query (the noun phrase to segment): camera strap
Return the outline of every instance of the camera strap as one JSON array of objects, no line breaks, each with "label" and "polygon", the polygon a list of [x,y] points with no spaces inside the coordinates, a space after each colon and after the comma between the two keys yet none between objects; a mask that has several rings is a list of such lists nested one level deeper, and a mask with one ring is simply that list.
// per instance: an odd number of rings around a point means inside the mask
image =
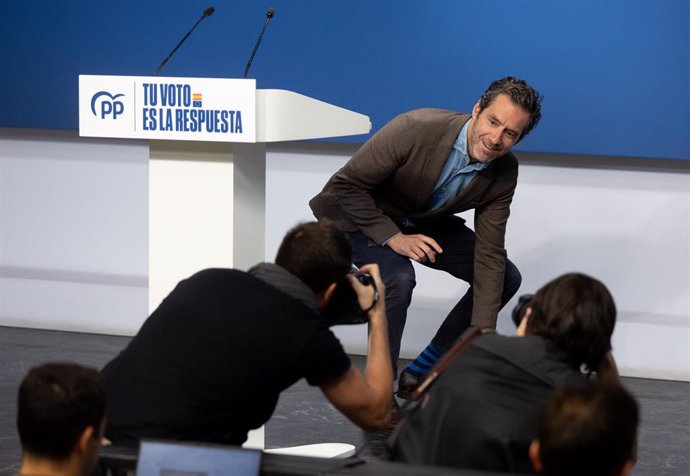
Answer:
[{"label": "camera strap", "polygon": [[375,282],[372,278],[368,284],[372,286],[374,291],[372,304],[366,309],[362,309],[362,313],[366,314],[374,308],[379,301],[380,295],[377,287]]}]

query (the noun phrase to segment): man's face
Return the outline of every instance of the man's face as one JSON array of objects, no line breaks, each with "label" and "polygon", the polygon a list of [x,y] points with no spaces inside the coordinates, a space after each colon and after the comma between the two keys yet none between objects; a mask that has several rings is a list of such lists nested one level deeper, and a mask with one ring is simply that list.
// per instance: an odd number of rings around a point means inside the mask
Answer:
[{"label": "man's face", "polygon": [[499,94],[485,109],[480,110],[479,101],[475,105],[472,112],[472,120],[468,130],[468,152],[472,162],[486,162],[505,154],[517,143],[529,122],[529,113],[513,102],[507,94]]}]

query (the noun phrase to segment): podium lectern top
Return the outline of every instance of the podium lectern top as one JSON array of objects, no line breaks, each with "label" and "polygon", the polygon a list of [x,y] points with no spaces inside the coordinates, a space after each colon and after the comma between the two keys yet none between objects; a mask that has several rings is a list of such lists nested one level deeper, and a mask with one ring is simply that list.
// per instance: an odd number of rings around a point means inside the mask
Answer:
[{"label": "podium lectern top", "polygon": [[79,115],[81,136],[146,139],[246,143],[285,141],[367,134],[372,128],[367,116],[286,90],[257,90],[254,79],[232,79],[79,75]]},{"label": "podium lectern top", "polygon": [[291,91],[270,89],[256,91],[257,117],[257,127],[256,142],[272,142],[298,140],[356,135],[369,133],[371,129],[371,123],[368,116],[361,114],[311,98]]}]

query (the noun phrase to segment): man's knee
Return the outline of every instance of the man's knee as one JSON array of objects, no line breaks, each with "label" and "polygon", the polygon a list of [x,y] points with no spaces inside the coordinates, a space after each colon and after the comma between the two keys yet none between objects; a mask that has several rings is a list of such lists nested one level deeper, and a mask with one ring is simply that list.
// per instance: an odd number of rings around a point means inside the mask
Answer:
[{"label": "man's knee", "polygon": [[521,285],[522,281],[522,277],[520,272],[516,266],[510,261],[506,261],[506,267],[504,285],[504,293],[511,297],[517,292]]},{"label": "man's knee", "polygon": [[401,296],[411,296],[413,290],[416,285],[416,278],[414,269],[411,263],[408,262],[409,266],[399,266],[382,274],[382,278],[386,289],[386,293],[387,297],[391,293]]}]

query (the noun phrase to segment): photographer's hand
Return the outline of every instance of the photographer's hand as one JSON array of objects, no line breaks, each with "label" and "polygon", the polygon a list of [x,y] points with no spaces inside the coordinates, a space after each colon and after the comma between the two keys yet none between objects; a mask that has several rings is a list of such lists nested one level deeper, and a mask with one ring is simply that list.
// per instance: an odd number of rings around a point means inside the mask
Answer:
[{"label": "photographer's hand", "polygon": [[347,275],[347,278],[357,295],[359,305],[361,309],[371,315],[371,311],[375,310],[378,305],[379,311],[384,308],[385,292],[385,288],[381,280],[378,265],[374,264],[363,266],[359,271],[370,275],[374,281],[373,285],[365,285],[361,283],[352,275]]}]

